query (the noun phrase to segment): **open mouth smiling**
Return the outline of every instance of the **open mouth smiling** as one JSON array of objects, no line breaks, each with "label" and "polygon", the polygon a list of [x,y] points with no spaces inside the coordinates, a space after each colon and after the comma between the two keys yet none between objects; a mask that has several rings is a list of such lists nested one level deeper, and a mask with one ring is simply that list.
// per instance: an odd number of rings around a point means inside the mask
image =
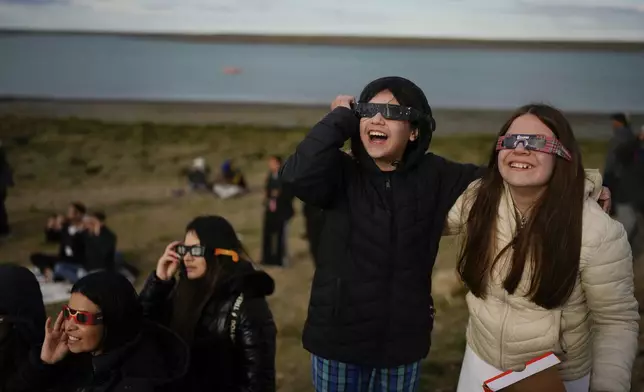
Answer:
[{"label": "open mouth smiling", "polygon": [[530,164],[522,162],[510,162],[508,166],[513,169],[522,170],[528,170],[533,168],[534,166]]},{"label": "open mouth smiling", "polygon": [[375,143],[383,143],[387,141],[388,137],[388,135],[383,132],[377,131],[369,131],[368,134],[370,142]]}]

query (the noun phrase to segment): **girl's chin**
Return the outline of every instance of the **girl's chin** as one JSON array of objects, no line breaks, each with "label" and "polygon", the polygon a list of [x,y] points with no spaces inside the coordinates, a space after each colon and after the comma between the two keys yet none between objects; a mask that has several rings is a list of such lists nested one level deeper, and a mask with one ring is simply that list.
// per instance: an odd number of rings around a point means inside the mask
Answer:
[{"label": "girl's chin", "polygon": [[199,272],[195,270],[188,270],[186,276],[187,274],[188,279],[192,280],[197,279],[198,279],[204,276],[204,274]]},{"label": "girl's chin", "polygon": [[90,352],[87,350],[85,350],[75,345],[68,345],[69,351],[74,354],[78,354],[86,352]]}]

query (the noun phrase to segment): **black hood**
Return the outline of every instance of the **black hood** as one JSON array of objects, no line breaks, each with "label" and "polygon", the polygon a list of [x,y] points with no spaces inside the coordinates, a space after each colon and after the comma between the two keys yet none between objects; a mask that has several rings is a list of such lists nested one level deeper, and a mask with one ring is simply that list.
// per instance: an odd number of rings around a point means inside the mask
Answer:
[{"label": "black hood", "polygon": [[[359,102],[368,102],[381,91],[387,90],[391,91],[401,106],[407,106],[418,110],[427,116],[427,117],[416,122],[412,122],[412,126],[418,129],[418,138],[413,142],[409,142],[406,149],[402,160],[397,167],[396,171],[406,171],[416,166],[422,159],[429,147],[436,125],[433,117],[431,108],[422,90],[412,82],[406,79],[399,77],[385,77],[373,81],[366,86],[361,93]],[[379,170],[372,159],[368,154],[365,149],[360,138],[359,130],[354,133],[351,139],[351,151],[356,160],[367,168],[374,170]]]},{"label": "black hood", "polygon": [[103,351],[108,352],[127,344],[136,338],[140,331],[143,318],[143,311],[135,289],[132,285],[123,275],[113,272],[97,272],[80,279],[72,288],[72,293],[78,292],[86,297],[100,308],[103,318],[106,334],[103,344]]},{"label": "black hood", "polygon": [[222,272],[223,274],[217,286],[217,291],[228,293],[242,293],[249,298],[270,296],[274,291],[275,286],[274,281],[267,273],[261,270],[254,264],[248,261],[242,260],[232,265],[228,265]]},{"label": "black hood", "polygon": [[0,315],[4,315],[8,321],[14,324],[17,332],[30,346],[41,345],[44,339],[44,330],[46,314],[41,291],[37,280],[33,273],[26,268],[14,265],[0,265]]}]

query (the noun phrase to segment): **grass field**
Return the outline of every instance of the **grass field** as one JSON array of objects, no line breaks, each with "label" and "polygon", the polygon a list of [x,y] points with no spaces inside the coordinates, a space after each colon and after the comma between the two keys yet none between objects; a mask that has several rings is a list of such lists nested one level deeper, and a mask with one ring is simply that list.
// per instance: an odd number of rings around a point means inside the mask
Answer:
[{"label": "grass field", "polygon": [[[150,123],[114,124],[85,120],[61,120],[0,117],[0,137],[8,150],[9,160],[15,170],[16,187],[10,191],[7,205],[14,232],[13,237],[0,244],[2,262],[27,263],[29,254],[34,251],[55,249],[44,244],[42,230],[48,214],[63,210],[70,201],[80,200],[90,208],[105,210],[109,225],[118,235],[118,245],[131,261],[145,271],[151,271],[167,243],[182,237],[184,227],[191,218],[200,214],[220,214],[231,220],[254,258],[259,256],[261,221],[262,217],[261,192],[266,172],[266,159],[269,154],[288,155],[304,135],[305,129],[254,128],[246,126],[200,126],[163,125]],[[310,391],[309,354],[302,349],[300,339],[307,308],[313,270],[305,242],[301,237],[303,230],[302,216],[298,214],[289,229],[291,264],[287,269],[266,268],[276,281],[277,290],[269,300],[278,324],[278,385],[281,392]],[[423,367],[423,391],[452,391],[455,387],[465,342],[464,331],[467,315],[461,288],[454,276],[455,251],[452,239],[447,238],[443,241],[434,274],[434,292],[437,302],[437,320],[433,336],[432,350]],[[215,171],[224,158],[234,158],[245,173],[252,189],[251,194],[243,198],[223,201],[207,195],[188,194],[182,197],[172,197],[172,190],[186,187],[181,172],[196,156],[203,156]],[[484,163],[492,145],[491,136],[473,136],[435,137],[431,150],[457,161]],[[582,143],[586,167],[599,167],[603,161],[605,142],[588,140]],[[644,368],[641,357],[636,368]]]}]

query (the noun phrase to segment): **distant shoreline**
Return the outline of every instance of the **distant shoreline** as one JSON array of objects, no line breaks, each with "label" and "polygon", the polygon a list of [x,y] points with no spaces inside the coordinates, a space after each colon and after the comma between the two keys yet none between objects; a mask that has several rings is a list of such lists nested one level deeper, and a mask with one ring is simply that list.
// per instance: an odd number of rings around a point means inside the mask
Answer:
[{"label": "distant shoreline", "polygon": [[533,50],[602,50],[631,52],[644,50],[644,42],[624,41],[591,41],[571,40],[565,41],[543,40],[499,40],[408,37],[347,36],[315,35],[270,35],[248,34],[189,34],[121,32],[104,32],[100,31],[88,32],[45,30],[22,30],[0,29],[0,38],[15,35],[49,35],[86,36],[109,36],[167,40],[200,43],[274,44],[295,45],[369,46],[398,47],[432,47],[510,49]]},{"label": "distant shoreline", "polygon": [[[144,122],[174,124],[189,126],[237,124],[256,127],[281,128],[308,128],[319,121],[329,110],[329,105],[308,105],[218,102],[171,102],[84,100],[20,99],[4,99],[0,96],[0,116],[14,116],[34,118],[78,118],[108,122],[129,123],[140,123]],[[512,110],[464,109],[455,109],[435,108],[434,113],[438,126],[437,137],[467,134],[495,134],[503,123],[509,118]],[[605,139],[611,137],[610,124],[607,113],[585,113],[565,112],[579,137]],[[631,115],[634,125],[639,128],[644,122],[644,113]]]},{"label": "distant shoreline", "polygon": [[[179,113],[183,112],[202,111],[229,112],[254,110],[267,111],[274,110],[318,111],[326,111],[329,105],[317,103],[292,103],[253,101],[218,101],[196,100],[134,99],[76,98],[59,98],[43,96],[20,96],[0,95],[0,114],[8,114],[9,108],[20,108],[30,110],[47,107],[126,108],[133,110],[144,109],[152,109],[164,112],[168,110]],[[452,112],[479,112],[484,113],[491,112],[510,113],[513,108],[444,107],[432,105],[433,111]],[[570,114],[584,116],[607,116],[615,111],[566,111]],[[631,114],[637,117],[644,116],[644,111],[640,112],[632,112]]]}]

